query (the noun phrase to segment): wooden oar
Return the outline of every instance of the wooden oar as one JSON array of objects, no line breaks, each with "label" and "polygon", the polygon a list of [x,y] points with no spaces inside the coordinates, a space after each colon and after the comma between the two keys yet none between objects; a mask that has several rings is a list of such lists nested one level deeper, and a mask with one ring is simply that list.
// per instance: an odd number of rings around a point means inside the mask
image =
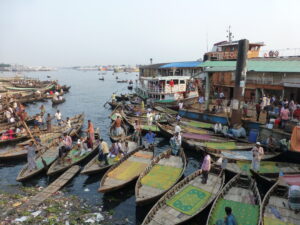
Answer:
[{"label": "wooden oar", "polygon": [[[113,111],[110,115],[113,115],[118,108],[122,103],[118,103],[114,110]],[[107,117],[110,118],[110,116]]]},{"label": "wooden oar", "polygon": [[30,130],[27,125],[22,119],[21,121],[27,132],[30,136],[36,146],[38,147],[38,145],[35,139],[30,131]]}]

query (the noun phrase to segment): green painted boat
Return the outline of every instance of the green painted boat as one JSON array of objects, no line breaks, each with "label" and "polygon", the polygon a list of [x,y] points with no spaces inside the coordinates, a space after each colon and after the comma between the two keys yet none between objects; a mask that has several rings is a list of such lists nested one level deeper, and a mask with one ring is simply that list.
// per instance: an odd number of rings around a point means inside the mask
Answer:
[{"label": "green painted boat", "polygon": [[58,151],[57,147],[50,147],[52,148],[48,149],[43,153],[41,155],[36,157],[36,159],[37,169],[30,171],[28,169],[28,164],[25,165],[21,170],[16,179],[18,181],[23,181],[36,175],[40,173],[44,170],[46,169],[57,159],[58,155]]},{"label": "green painted boat", "polygon": [[202,170],[198,170],[186,177],[169,190],[169,191],[160,198],[158,202],[154,205],[145,218],[142,225],[174,224],[181,224],[191,219],[196,216],[208,207],[218,195],[224,184],[225,178],[223,171],[216,167],[212,167],[209,173],[207,184],[202,184]]},{"label": "green painted boat", "polygon": [[[290,201],[288,197],[289,195],[289,186],[286,186],[285,182],[278,180],[271,188],[266,194],[262,202],[261,213],[261,219],[262,225],[293,225],[300,224],[300,215],[298,211],[293,209],[291,205],[297,204]],[[274,213],[275,211],[279,213],[276,216]]]},{"label": "green painted boat", "polygon": [[97,152],[99,145],[99,143],[95,143],[97,142],[95,140],[93,147],[93,148],[81,155],[81,151],[77,148],[77,146],[70,150],[66,157],[65,156],[64,162],[61,162],[60,159],[57,159],[50,167],[47,172],[48,177],[49,176],[57,174],[62,172],[68,169],[74,165],[76,165],[78,164],[91,155],[92,155]]},{"label": "green painted boat", "polygon": [[178,114],[178,112],[169,108],[160,106],[155,106],[154,109],[160,112],[169,114],[170,115],[174,115]]},{"label": "green painted boat", "polygon": [[212,129],[214,128],[214,125],[210,123],[196,121],[185,119],[181,119],[180,124],[181,124],[191,127],[197,128]]},{"label": "green painted boat", "polygon": [[142,132],[146,132],[150,130],[157,133],[160,132],[160,128],[155,124],[149,125],[147,123],[147,118],[132,117],[128,116],[123,112],[121,112],[121,114],[123,118],[129,126],[134,127],[134,121],[138,119]]},{"label": "green painted boat", "polygon": [[[260,163],[260,167],[259,174],[261,174],[265,176],[278,176],[280,171],[284,173],[285,174],[293,174],[300,173],[300,165],[298,164],[279,162],[265,161],[261,161]],[[235,163],[227,163],[226,168],[228,170],[235,173],[238,173],[250,175],[251,173],[250,168],[251,170],[251,162],[243,161],[238,161]]]},{"label": "green painted boat", "polygon": [[[109,168],[110,167],[118,162],[119,161],[115,159],[117,158],[108,158],[108,165],[106,165],[98,160],[98,153],[83,169],[81,172],[81,174],[89,175],[90,174],[94,174],[102,171]],[[128,146],[129,150],[128,150],[127,154],[133,151],[137,148],[137,144],[136,142],[128,141]]]},{"label": "green painted boat", "polygon": [[237,150],[247,150],[252,149],[254,145],[253,144],[245,143],[241,143],[232,141],[222,142],[209,142],[211,141],[203,142],[199,142],[192,140],[186,140],[186,142],[190,148],[197,150],[207,150],[210,152],[214,152],[219,153],[223,150],[228,150],[232,151]]},{"label": "green painted boat", "polygon": [[255,180],[248,176],[242,176],[241,174],[237,174],[225,185],[214,202],[211,208],[206,225],[213,225],[218,224],[218,221],[223,221],[226,215],[225,211],[225,207],[230,207],[235,218],[238,224],[249,225],[253,225],[260,224],[260,215],[261,199]]}]

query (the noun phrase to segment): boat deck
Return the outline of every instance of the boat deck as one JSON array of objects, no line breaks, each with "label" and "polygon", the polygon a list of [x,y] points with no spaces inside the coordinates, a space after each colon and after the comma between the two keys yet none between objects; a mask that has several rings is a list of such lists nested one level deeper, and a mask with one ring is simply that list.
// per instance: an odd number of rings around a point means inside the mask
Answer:
[{"label": "boat deck", "polygon": [[[287,224],[300,224],[300,215],[298,212],[296,215],[295,210],[293,210],[289,209],[288,199],[276,196],[271,196],[268,204],[266,207],[264,214],[264,219],[265,223],[271,220],[272,221],[281,221]],[[279,213],[281,217],[281,220],[277,220],[279,219],[272,213],[272,209],[276,209]]]},{"label": "boat deck", "polygon": [[27,205],[38,205],[48,198],[54,193],[58,191],[60,189],[69,181],[75,176],[80,169],[80,166],[75,165],[70,168],[53,182],[46,188],[41,192],[36,195],[30,199]]},{"label": "boat deck", "polygon": [[[156,212],[150,223],[147,224],[152,225],[169,225],[181,222],[183,220],[189,219],[191,216],[178,211],[170,206],[166,204],[163,204],[161,208]],[[185,185],[177,191],[175,192],[173,196],[177,195],[185,188],[190,185],[200,188],[212,194],[211,196],[213,196],[219,192],[219,188],[221,185],[222,180],[218,176],[213,174],[209,174],[207,182],[207,184],[202,184],[202,180],[201,175],[197,177]]]}]

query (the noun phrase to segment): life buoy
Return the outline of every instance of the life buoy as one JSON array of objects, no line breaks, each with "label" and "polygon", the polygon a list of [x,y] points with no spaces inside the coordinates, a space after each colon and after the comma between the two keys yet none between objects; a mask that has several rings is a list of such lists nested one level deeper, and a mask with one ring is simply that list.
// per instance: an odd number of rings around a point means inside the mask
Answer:
[{"label": "life buoy", "polygon": [[268,54],[266,53],[264,53],[264,57],[268,57]]},{"label": "life buoy", "polygon": [[234,53],[232,51],[230,54],[230,58],[233,58],[234,57]]}]

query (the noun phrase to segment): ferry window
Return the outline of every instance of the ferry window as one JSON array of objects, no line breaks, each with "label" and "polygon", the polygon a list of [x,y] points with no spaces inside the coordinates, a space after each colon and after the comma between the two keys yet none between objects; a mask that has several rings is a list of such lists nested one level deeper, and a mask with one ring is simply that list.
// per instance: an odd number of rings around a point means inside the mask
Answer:
[{"label": "ferry window", "polygon": [[231,51],[234,51],[235,49],[235,47],[231,47]]},{"label": "ferry window", "polygon": [[178,85],[178,80],[174,80],[174,85]]},{"label": "ferry window", "polygon": [[161,99],[165,99],[165,95],[163,95],[162,94]]},{"label": "ferry window", "polygon": [[185,84],[185,81],[184,80],[180,80],[180,84]]}]

